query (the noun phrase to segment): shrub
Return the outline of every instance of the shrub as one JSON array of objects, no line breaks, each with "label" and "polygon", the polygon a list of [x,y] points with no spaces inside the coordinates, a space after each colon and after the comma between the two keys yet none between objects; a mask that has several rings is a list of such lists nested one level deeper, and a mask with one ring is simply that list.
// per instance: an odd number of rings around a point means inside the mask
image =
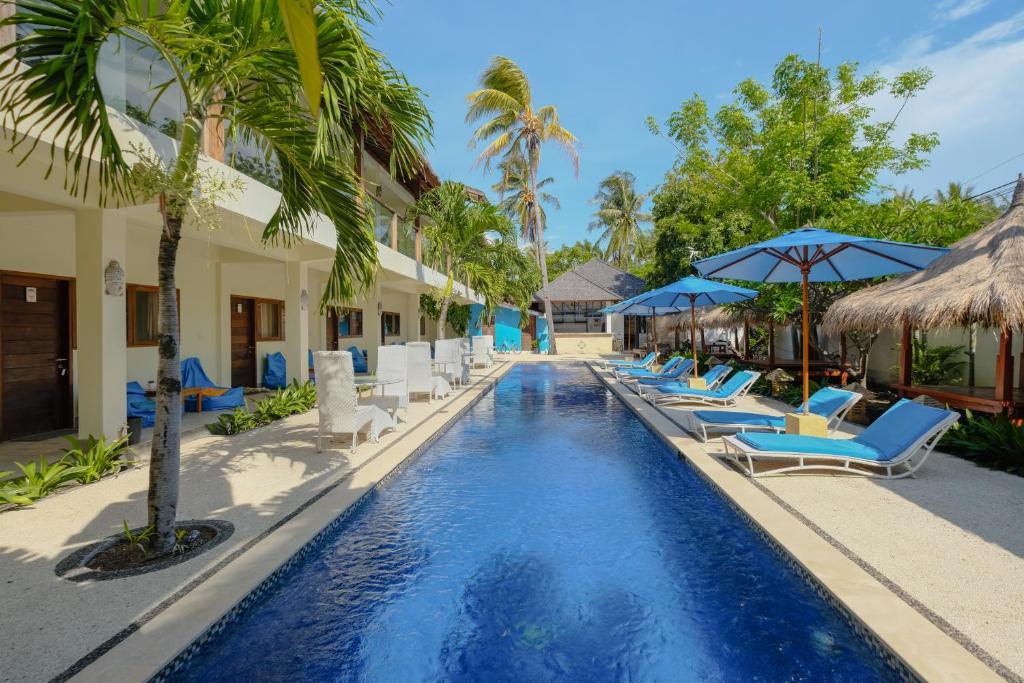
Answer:
[{"label": "shrub", "polygon": [[1024,476],[1024,423],[1020,420],[1012,420],[1004,415],[998,415],[991,417],[980,417],[967,410],[964,417],[947,432],[940,443],[939,448],[973,461],[981,465],[1005,470],[1012,473]]},{"label": "shrub", "polygon": [[42,455],[37,462],[31,462],[26,465],[16,463],[23,475],[22,479],[17,480],[26,496],[35,499],[41,498],[51,493],[62,486],[78,480],[84,471],[83,467],[70,465],[62,460],[51,464]]},{"label": "shrub", "polygon": [[290,386],[276,391],[257,403],[253,411],[241,407],[230,413],[220,415],[217,422],[206,425],[211,433],[221,435],[232,435],[266,425],[273,421],[310,410],[316,403],[316,387],[310,381],[303,384],[294,381]]},{"label": "shrub", "polygon": [[965,362],[955,358],[964,353],[964,346],[946,345],[930,346],[926,340],[914,339],[912,353],[912,376],[914,384],[925,385],[958,384],[962,379],[962,372]]},{"label": "shrub", "polygon": [[136,461],[121,458],[134,452],[127,446],[128,439],[127,435],[109,443],[102,437],[98,439],[90,435],[86,440],[80,440],[70,436],[66,437],[71,447],[66,449],[62,462],[76,468],[80,468],[75,479],[83,484],[94,482],[109,474],[113,474],[132,464]]}]

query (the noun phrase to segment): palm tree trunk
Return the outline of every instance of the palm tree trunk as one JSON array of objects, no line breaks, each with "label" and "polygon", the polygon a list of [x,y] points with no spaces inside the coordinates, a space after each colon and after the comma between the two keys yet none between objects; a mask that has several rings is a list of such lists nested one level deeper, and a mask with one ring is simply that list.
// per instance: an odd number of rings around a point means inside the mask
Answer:
[{"label": "palm tree trunk", "polygon": [[[183,219],[182,210],[176,201],[169,201],[166,192],[160,197],[163,225],[158,252],[159,316],[156,412],[149,467],[148,524],[154,530],[152,546],[156,554],[167,554],[173,551],[175,540],[174,532],[179,492],[181,413],[181,379],[178,311],[176,281],[176,259]],[[184,179],[193,174],[196,167],[202,121],[189,117],[183,126],[181,146],[175,167],[174,180],[179,185],[170,191],[182,191]]]},{"label": "palm tree trunk", "polygon": [[[532,209],[535,225],[536,244],[542,279],[543,300],[548,331],[549,346],[548,353],[552,355],[557,355],[556,337],[553,322],[553,312],[548,290],[549,282],[544,245],[543,226],[541,219],[539,202],[535,199],[532,203]],[[537,170],[535,160],[537,156],[530,154],[529,182],[532,195],[536,198]]]}]

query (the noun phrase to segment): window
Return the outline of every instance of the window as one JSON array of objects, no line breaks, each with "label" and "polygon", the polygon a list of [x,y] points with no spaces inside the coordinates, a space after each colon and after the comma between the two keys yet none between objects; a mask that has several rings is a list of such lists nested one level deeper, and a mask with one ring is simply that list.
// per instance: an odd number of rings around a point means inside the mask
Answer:
[{"label": "window", "polygon": [[[127,346],[134,347],[156,346],[158,342],[159,324],[159,305],[158,288],[154,286],[127,284],[126,289],[127,327]],[[181,318],[180,295],[178,290],[179,331]]]},{"label": "window", "polygon": [[279,341],[284,340],[284,302],[279,300],[256,299],[256,335],[257,341]]},{"label": "window", "polygon": [[401,334],[400,327],[400,317],[399,313],[385,312],[382,315],[382,323],[385,337],[390,336],[397,336]]},{"label": "window", "polygon": [[361,309],[349,308],[339,309],[338,316],[338,337],[361,337],[363,334],[363,313]]}]

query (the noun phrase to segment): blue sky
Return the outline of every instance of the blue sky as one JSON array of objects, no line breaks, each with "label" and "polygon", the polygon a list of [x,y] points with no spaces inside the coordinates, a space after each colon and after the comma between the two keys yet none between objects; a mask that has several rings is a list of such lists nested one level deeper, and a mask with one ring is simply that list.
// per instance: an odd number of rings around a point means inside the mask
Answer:
[{"label": "blue sky", "polygon": [[[898,0],[837,3],[814,1],[705,3],[664,0],[626,3],[603,0],[522,0],[517,3],[458,0],[394,0],[380,4],[384,16],[371,30],[373,41],[424,93],[435,120],[435,141],[429,157],[438,174],[489,190],[495,178],[474,167],[476,152],[466,147],[472,128],[464,123],[465,95],[476,87],[478,75],[493,55],[500,54],[516,59],[530,77],[536,103],[557,105],[564,124],[581,139],[581,167],[578,179],[556,148],[545,150],[542,173],[555,177],[554,192],[561,200],[562,210],[549,212],[548,242],[555,246],[585,237],[594,207],[589,202],[600,179],[617,170],[633,171],[643,192],[655,188],[672,162],[675,152],[669,144],[650,135],[643,121],[649,113],[662,121],[686,98],[698,92],[714,106],[727,102],[736,83],[749,76],[767,82],[776,63],[791,51],[813,58],[819,25],[824,35],[823,61],[828,65],[857,60],[866,68],[892,74],[918,65],[933,68],[935,79],[927,92],[904,111],[898,133],[937,131],[942,142],[928,169],[887,180],[898,187],[909,186],[922,196],[951,180],[970,180],[981,191],[1012,179],[1024,166],[1024,155],[991,172],[992,167],[1024,151],[1021,117],[1024,105],[1024,6],[1020,0]],[[879,112],[892,106],[882,100]]]}]

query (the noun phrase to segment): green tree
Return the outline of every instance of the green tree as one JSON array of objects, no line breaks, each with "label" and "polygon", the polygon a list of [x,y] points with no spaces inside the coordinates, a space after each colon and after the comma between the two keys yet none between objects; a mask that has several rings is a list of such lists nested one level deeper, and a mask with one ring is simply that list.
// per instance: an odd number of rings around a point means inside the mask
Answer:
[{"label": "green tree", "polygon": [[447,273],[448,279],[444,290],[439,293],[438,338],[445,339],[448,311],[454,297],[454,283],[462,280],[482,294],[489,309],[501,302],[504,290],[501,250],[506,249],[509,242],[515,245],[515,235],[511,223],[498,207],[489,203],[473,201],[464,184],[453,181],[443,181],[441,185],[425,193],[410,209],[410,217],[424,216],[428,221],[422,231],[433,247],[429,256],[434,268]]},{"label": "green tree", "polygon": [[[0,48],[0,114],[14,130],[25,129],[28,121],[60,131],[69,192],[86,197],[97,159],[100,202],[130,203],[155,200],[163,222],[158,251],[159,307],[157,415],[150,464],[148,511],[156,552],[167,553],[173,549],[180,456],[180,360],[175,265],[182,224],[197,202],[214,214],[213,197],[226,187],[199,171],[200,136],[211,114],[280,163],[282,200],[264,230],[264,240],[289,242],[311,231],[318,211],[334,223],[337,242],[334,264],[325,290],[324,304],[343,301],[371,280],[376,270],[376,251],[368,220],[361,208],[362,190],[350,164],[338,160],[350,159],[357,126],[385,127],[393,136],[392,168],[411,171],[421,161],[420,151],[430,132],[430,118],[418,92],[367,43],[361,25],[372,18],[358,1],[318,4],[315,15],[322,104],[317,120],[303,103],[302,75],[277,1],[260,0],[154,3],[147,0],[65,1],[24,0],[0,26],[22,26],[30,31],[25,37]],[[179,144],[172,158],[160,159],[142,150],[123,150],[113,130],[97,71],[100,49],[111,39],[154,49],[174,73],[172,80],[149,93],[153,102],[172,91],[184,100],[184,111],[175,125]],[[13,145],[33,144],[26,135],[16,136]]]},{"label": "green tree", "polygon": [[564,273],[595,258],[603,258],[603,252],[597,244],[586,240],[580,240],[571,245],[564,245],[548,253],[547,257],[550,279],[555,279]]},{"label": "green tree", "polygon": [[[520,228],[520,238],[529,244],[535,244],[538,232],[534,225],[533,199],[535,195],[540,205],[541,234],[546,227],[547,216],[544,207],[545,203],[556,210],[560,208],[559,198],[542,189],[554,183],[554,178],[548,177],[538,180],[536,185],[537,195],[533,194],[530,187],[529,167],[523,158],[509,157],[500,162],[498,166],[501,173],[501,179],[491,187],[498,194],[500,207]],[[539,255],[539,249],[534,251]]]},{"label": "green tree", "polygon": [[[545,313],[549,330],[554,330],[552,307],[547,295],[548,275],[544,248],[543,223],[538,195],[538,179],[542,148],[545,143],[552,142],[563,149],[572,162],[578,175],[578,156],[575,136],[561,125],[556,107],[549,105],[534,108],[530,83],[521,68],[508,57],[496,56],[481,75],[481,88],[468,95],[469,106],[466,117],[468,123],[485,120],[470,137],[472,146],[490,140],[478,159],[486,165],[500,157],[522,159],[527,164],[529,194],[527,200],[534,218],[533,229],[543,285]],[[557,354],[555,335],[551,334],[549,342],[549,353]]]},{"label": "green tree", "polygon": [[595,196],[591,201],[598,206],[594,219],[587,228],[592,231],[601,230],[598,243],[605,242],[605,259],[609,259],[620,269],[629,270],[632,265],[643,257],[643,234],[642,225],[651,222],[652,215],[642,210],[649,196],[635,190],[635,176],[627,171],[618,171],[602,180]]}]

